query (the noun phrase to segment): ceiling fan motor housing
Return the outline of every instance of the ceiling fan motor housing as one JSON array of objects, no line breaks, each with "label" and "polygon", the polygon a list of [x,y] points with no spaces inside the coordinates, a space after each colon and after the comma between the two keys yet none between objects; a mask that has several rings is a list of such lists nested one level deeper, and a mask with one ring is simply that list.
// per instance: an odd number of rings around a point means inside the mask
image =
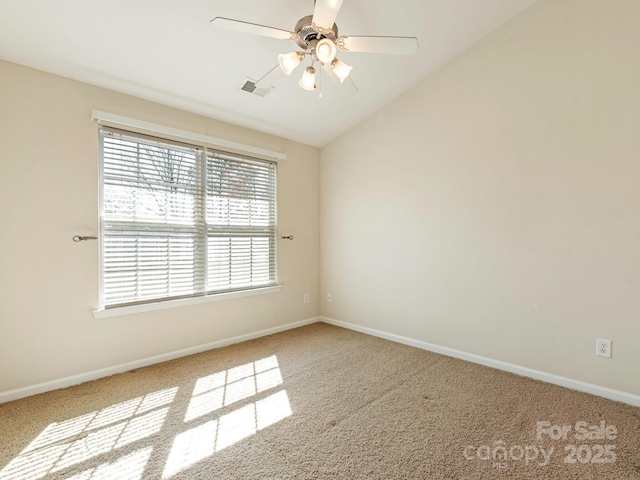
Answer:
[{"label": "ceiling fan motor housing", "polygon": [[322,32],[318,32],[313,26],[312,17],[314,16],[310,15],[302,18],[298,21],[295,27],[295,32],[299,38],[295,41],[301,49],[308,50],[314,48],[315,44],[326,37],[335,42],[338,36],[338,26],[334,23],[333,27],[329,30],[322,29]]}]

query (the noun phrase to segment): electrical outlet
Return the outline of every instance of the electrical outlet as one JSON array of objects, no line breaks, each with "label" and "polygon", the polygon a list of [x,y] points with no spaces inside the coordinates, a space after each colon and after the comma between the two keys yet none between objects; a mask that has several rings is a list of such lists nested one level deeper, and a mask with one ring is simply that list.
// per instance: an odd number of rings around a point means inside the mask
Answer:
[{"label": "electrical outlet", "polygon": [[327,302],[331,303],[332,301],[332,295],[329,291],[327,294]]},{"label": "electrical outlet", "polygon": [[304,296],[304,303],[306,304],[310,303],[310,295],[307,293],[305,293]]},{"label": "electrical outlet", "polygon": [[598,338],[596,340],[596,355],[605,357],[610,358],[612,357],[611,350],[611,340]]}]

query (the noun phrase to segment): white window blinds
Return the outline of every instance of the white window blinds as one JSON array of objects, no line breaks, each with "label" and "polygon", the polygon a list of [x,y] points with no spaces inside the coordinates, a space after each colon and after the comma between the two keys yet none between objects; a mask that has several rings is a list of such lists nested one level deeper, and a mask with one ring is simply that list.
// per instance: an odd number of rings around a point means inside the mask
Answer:
[{"label": "white window blinds", "polygon": [[276,167],[275,163],[107,128],[100,128],[102,163],[102,220],[101,224],[102,268],[102,306],[109,307],[270,286],[276,284]]}]

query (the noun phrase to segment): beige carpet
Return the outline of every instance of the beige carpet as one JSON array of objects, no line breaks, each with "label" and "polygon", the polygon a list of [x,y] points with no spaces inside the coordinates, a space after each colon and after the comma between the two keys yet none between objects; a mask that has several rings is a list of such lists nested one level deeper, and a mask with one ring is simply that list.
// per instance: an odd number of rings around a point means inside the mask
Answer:
[{"label": "beige carpet", "polygon": [[320,323],[291,331],[76,386],[0,405],[0,479],[198,479],[475,479],[498,478],[531,479],[640,479],[640,409],[442,356]]}]

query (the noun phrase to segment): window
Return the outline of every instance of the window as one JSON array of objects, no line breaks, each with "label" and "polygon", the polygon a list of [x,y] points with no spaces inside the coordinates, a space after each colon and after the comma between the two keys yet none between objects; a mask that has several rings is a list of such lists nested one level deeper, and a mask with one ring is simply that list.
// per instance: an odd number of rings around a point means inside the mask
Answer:
[{"label": "window", "polygon": [[276,285],[276,163],[111,128],[101,127],[100,132],[101,166],[101,305],[106,308],[266,287]]}]

